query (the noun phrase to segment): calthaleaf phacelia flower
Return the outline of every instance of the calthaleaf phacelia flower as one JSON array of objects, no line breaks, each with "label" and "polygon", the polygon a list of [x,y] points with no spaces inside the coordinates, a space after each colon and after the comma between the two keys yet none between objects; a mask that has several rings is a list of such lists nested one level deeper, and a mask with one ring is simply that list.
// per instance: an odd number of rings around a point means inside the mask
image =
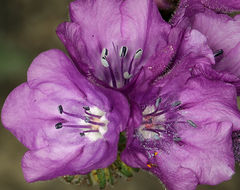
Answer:
[{"label": "calthaleaf phacelia flower", "polygon": [[70,15],[71,21],[59,25],[57,32],[58,36],[64,44],[75,64],[88,79],[108,87],[119,88],[133,88],[135,80],[139,79],[139,74],[143,69],[150,68],[149,74],[145,77],[146,79],[153,78],[161,72],[163,65],[160,60],[158,67],[152,60],[156,58],[160,51],[166,58],[162,62],[166,60],[170,61],[171,55],[175,52],[167,45],[166,41],[171,26],[163,20],[153,0],[120,0],[99,0],[95,1],[89,0],[76,0],[70,4]]},{"label": "calthaleaf phacelia flower", "polygon": [[119,135],[125,128],[129,112],[128,103],[122,95],[113,91],[95,86],[84,78],[66,55],[59,50],[50,50],[39,55],[32,63],[28,71],[28,80],[15,89],[8,97],[2,110],[2,124],[15,135],[29,150],[24,156],[22,162],[22,167],[25,179],[29,182],[51,179],[59,176],[79,174],[85,174],[95,169],[107,167],[116,159]]},{"label": "calthaleaf phacelia flower", "polygon": [[212,81],[204,77],[202,73],[210,65],[214,64],[213,54],[211,50],[207,45],[207,40],[201,33],[196,30],[186,30],[184,35],[175,35],[179,28],[175,28],[171,33],[169,41],[180,40],[180,44],[171,67],[166,68],[166,72],[157,80],[154,87],[159,88],[159,92],[151,101],[144,99],[142,95],[135,94],[133,101],[137,100],[137,105],[134,106],[128,128],[128,140],[127,147],[121,156],[122,160],[132,167],[139,167],[154,173],[166,186],[170,190],[194,190],[198,184],[207,184],[214,185],[229,179],[234,173],[234,155],[232,147],[232,132],[239,130],[240,120],[240,114],[237,107],[236,98],[236,91],[234,85],[218,80]]},{"label": "calthaleaf phacelia flower", "polygon": [[[198,184],[204,184],[215,185],[231,178],[234,173],[234,168],[235,162],[232,147],[232,134],[233,130],[239,130],[239,115],[236,104],[236,94],[234,86],[218,81],[214,82],[201,77],[193,79],[189,79],[181,91],[175,92],[174,94],[168,93],[160,93],[158,98],[151,103],[145,104],[142,108],[142,123],[129,134],[129,139],[131,139],[121,157],[124,162],[133,167],[139,167],[151,172],[160,178],[160,179],[166,186],[168,190],[194,190]],[[166,85],[162,90],[170,91]]]},{"label": "calthaleaf phacelia flower", "polygon": [[206,36],[208,44],[212,50],[215,55],[216,59],[216,63],[212,69],[212,71],[209,71],[206,77],[230,82],[235,85],[239,94],[240,88],[240,23],[240,18],[237,14],[234,18],[224,14],[217,13],[207,8],[202,4],[206,4],[213,5],[209,7],[216,8],[223,5],[234,8],[240,10],[240,1],[215,1],[183,0],[180,4],[178,10],[177,8],[176,14],[171,21],[174,26],[182,27],[184,29],[190,27],[197,30]]}]

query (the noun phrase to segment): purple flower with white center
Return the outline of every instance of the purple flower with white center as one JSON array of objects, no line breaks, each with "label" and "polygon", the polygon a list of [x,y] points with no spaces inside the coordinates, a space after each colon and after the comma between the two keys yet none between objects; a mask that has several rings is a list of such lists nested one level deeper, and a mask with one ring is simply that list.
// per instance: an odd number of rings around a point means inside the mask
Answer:
[{"label": "purple flower with white center", "polygon": [[[206,77],[225,81],[230,82],[235,85],[239,94],[240,84],[240,69],[239,65],[240,59],[240,23],[239,16],[231,17],[227,15],[221,14],[217,14],[213,11],[206,8],[202,4],[199,0],[183,0],[180,4],[175,16],[173,18],[171,22],[176,27],[180,27],[184,29],[190,27],[197,30],[206,36],[208,41],[207,42],[209,46],[212,50],[215,56],[216,64],[211,68],[209,68],[209,72],[206,73]],[[235,8],[240,10],[240,1],[202,1],[203,2],[211,4],[212,3],[218,3],[215,8],[221,5],[228,4],[228,5],[232,4]],[[223,4],[219,3],[223,2]]]},{"label": "purple flower with white center", "polygon": [[236,98],[237,94],[234,86],[219,80],[209,80],[202,76],[202,72],[210,65],[214,64],[214,58],[210,48],[207,45],[207,40],[201,33],[196,30],[186,30],[183,36],[179,35],[177,27],[170,32],[169,41],[177,40],[176,44],[180,43],[175,58],[174,64],[168,71],[156,81],[155,86],[159,91],[151,101],[144,99],[141,94],[134,94],[133,101],[137,100],[138,105],[134,105],[134,110],[127,129],[128,133],[128,141],[126,149],[121,155],[121,159],[129,165],[133,167],[139,167],[152,172],[164,183],[169,190],[194,190],[198,184],[207,184],[214,185],[226,180],[230,179],[234,172],[234,155],[232,147],[232,132],[239,130],[240,116],[237,106]]},{"label": "purple flower with white center", "polygon": [[29,150],[24,156],[22,162],[23,173],[26,181],[31,182],[42,180],[46,180],[65,175],[85,174],[95,169],[107,167],[116,159],[119,135],[125,128],[129,115],[129,109],[127,100],[120,94],[111,90],[95,86],[85,79],[79,72],[70,59],[59,50],[50,50],[39,55],[32,63],[28,71],[28,80],[15,89],[8,97],[2,110],[2,124],[15,135]]},{"label": "purple flower with white center", "polygon": [[[135,122],[128,134],[130,137],[126,148],[121,157],[124,162],[133,167],[139,167],[152,172],[164,183],[169,190],[183,190],[187,189],[191,190],[196,188],[197,184],[206,184],[215,185],[225,180],[229,180],[234,173],[234,157],[232,147],[232,134],[233,130],[239,130],[240,121],[236,101],[236,94],[234,86],[218,81],[211,81],[201,77],[196,77],[187,81],[181,91],[170,93],[171,87],[166,86],[162,88],[163,93],[160,93],[158,98],[154,101],[140,107],[142,112],[142,123]],[[139,111],[135,109],[139,121]]]},{"label": "purple flower with white center", "polygon": [[160,51],[170,61],[173,50],[168,46],[166,41],[170,30],[170,25],[162,19],[153,0],[142,0],[140,4],[138,0],[100,0],[96,1],[88,0],[76,0],[70,4],[70,14],[71,22],[66,22],[60,25],[57,30],[57,34],[67,49],[75,64],[79,69],[88,79],[99,83],[106,87],[121,88],[128,88],[132,89],[136,80],[140,80],[139,77],[143,68],[149,69],[149,73],[144,80],[149,80],[155,77],[162,71],[162,64],[152,69],[155,64],[152,60],[157,57]]}]

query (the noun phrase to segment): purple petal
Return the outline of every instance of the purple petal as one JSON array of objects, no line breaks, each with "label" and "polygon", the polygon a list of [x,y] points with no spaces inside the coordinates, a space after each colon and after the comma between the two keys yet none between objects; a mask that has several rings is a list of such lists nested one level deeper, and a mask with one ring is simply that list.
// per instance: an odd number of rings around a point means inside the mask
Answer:
[{"label": "purple petal", "polygon": [[112,145],[105,142],[97,141],[97,142],[88,146],[79,146],[74,145],[68,146],[60,145],[48,146],[38,150],[28,151],[23,158],[22,165],[24,176],[27,182],[32,182],[42,180],[47,180],[68,174],[69,175],[81,174],[85,174],[94,169],[107,167],[115,158],[114,154],[112,154],[117,152],[111,152],[113,149]]},{"label": "purple petal", "polygon": [[231,124],[227,123],[212,123],[204,126],[196,130],[188,130],[183,133],[182,140],[185,145],[181,146],[174,144],[171,148],[168,153],[164,152],[159,152],[156,160],[158,165],[159,174],[158,174],[160,178],[165,184],[168,188],[173,190],[178,189],[195,189],[197,184],[206,184],[215,185],[225,180],[229,180],[234,173],[234,159],[232,150],[231,129]]},{"label": "purple petal", "polygon": [[208,43],[215,53],[218,49],[222,49],[224,53],[223,54],[223,59],[216,64],[215,68],[219,71],[227,71],[238,76],[240,76],[238,65],[239,61],[239,54],[240,32],[240,23],[237,19],[233,19],[226,15],[218,15],[210,12],[203,14],[196,14],[193,24],[193,28],[195,28],[205,35],[208,39]]},{"label": "purple petal", "polygon": [[[28,83],[24,83],[13,90],[6,100],[3,107],[2,111],[1,118],[3,125],[17,137],[20,142],[24,144],[27,148],[32,149],[40,148],[47,145],[45,138],[45,134],[42,129],[43,124],[39,120],[35,119],[36,120],[31,120],[29,116],[29,110],[32,110],[32,115],[37,114],[35,111],[34,113],[32,102],[33,104],[32,98],[33,92],[29,88]],[[41,123],[41,125],[38,124]]]},{"label": "purple petal", "polygon": [[[199,0],[195,0],[193,1],[182,1],[177,12],[172,21],[175,26],[183,29],[184,31],[188,26],[199,31],[207,37],[207,42],[210,47],[215,55],[219,55],[215,57],[216,64],[214,66],[215,72],[212,68],[212,72],[213,73],[209,72],[210,75],[206,77],[209,78],[220,80],[234,84],[239,92],[239,88],[240,80],[233,79],[233,76],[227,81],[228,75],[232,75],[240,76],[239,71],[238,65],[239,61],[239,52],[240,32],[239,34],[240,27],[239,20],[239,16],[235,16],[234,18],[221,14],[217,14],[213,11],[209,10],[201,4]],[[223,52],[218,54],[217,52]]]},{"label": "purple petal", "polygon": [[[195,120],[200,122],[205,121],[227,121],[232,122],[233,126],[233,130],[239,130],[240,122],[240,113],[237,106],[237,96],[235,87],[233,85],[221,82],[222,81],[211,81],[200,77],[193,80],[189,80],[187,84],[187,88],[181,92],[179,99],[180,101],[185,103],[188,111],[183,110],[181,114],[186,118],[190,120]],[[188,105],[192,105],[189,108]]]},{"label": "purple petal", "polygon": [[[127,100],[119,93],[111,90],[95,86],[82,76],[66,55],[58,50],[50,50],[39,55],[33,62],[28,71],[28,82],[23,84],[18,87],[10,94],[5,103],[2,112],[2,119],[4,126],[8,129],[30,150],[25,156],[23,160],[23,168],[26,179],[29,182],[49,179],[63,175],[72,174],[81,174],[89,172],[94,169],[106,167],[116,159],[119,133],[125,129],[129,115],[129,108]],[[52,168],[48,169],[53,161]]]},{"label": "purple petal", "polygon": [[[137,75],[143,65],[148,61],[149,57],[153,56],[166,45],[166,41],[169,30],[169,25],[163,21],[155,5],[152,0],[145,0],[139,4],[136,0],[118,1],[115,0],[110,2],[106,0],[100,0],[98,1],[75,1],[70,4],[70,11],[71,23],[64,23],[59,26],[57,30],[58,35],[68,50],[77,67],[86,75],[91,76],[97,80],[102,81],[106,85],[119,88],[123,87],[126,83],[124,77],[124,73],[127,72],[132,76]],[[102,65],[101,60],[101,53],[104,48],[108,49],[108,54],[107,58],[108,64]],[[128,51],[126,57],[122,60],[119,55],[119,52],[122,46],[128,47]],[[141,57],[138,59],[134,59],[136,52],[140,49],[144,51]]]}]

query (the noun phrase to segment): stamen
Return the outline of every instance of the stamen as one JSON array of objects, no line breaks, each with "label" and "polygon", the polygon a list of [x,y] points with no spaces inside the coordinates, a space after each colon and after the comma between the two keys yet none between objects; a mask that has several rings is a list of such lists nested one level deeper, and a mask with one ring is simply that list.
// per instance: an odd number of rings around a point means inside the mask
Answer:
[{"label": "stamen", "polygon": [[152,124],[152,119],[150,117],[150,119],[143,121],[142,124]]},{"label": "stamen", "polygon": [[93,114],[90,113],[85,110],[85,113],[90,116],[93,117],[100,119],[102,116],[100,116]]},{"label": "stamen", "polygon": [[87,123],[89,123],[90,119],[89,117],[85,117],[84,121]]},{"label": "stamen", "polygon": [[101,56],[102,58],[106,58],[108,55],[108,49],[104,48],[102,51]]},{"label": "stamen", "polygon": [[63,108],[61,104],[60,106],[59,104],[58,109],[61,115],[63,112]]},{"label": "stamen", "polygon": [[143,50],[141,48],[137,50],[135,54],[134,59],[140,59],[143,53]]},{"label": "stamen", "polygon": [[106,61],[106,57],[101,57],[101,62],[103,66],[108,68],[109,66],[109,64],[107,60]]},{"label": "stamen", "polygon": [[61,122],[60,122],[56,124],[55,127],[57,129],[61,129],[63,127]]},{"label": "stamen", "polygon": [[101,126],[105,126],[105,123],[96,122],[89,120],[88,123],[95,125]]},{"label": "stamen", "polygon": [[180,137],[175,137],[172,139],[176,142],[178,142],[182,140]]},{"label": "stamen", "polygon": [[191,126],[195,128],[197,128],[197,125],[191,120],[187,120],[187,123]]},{"label": "stamen", "polygon": [[78,133],[81,134],[79,135],[83,137],[84,135],[85,137],[85,133],[98,132],[100,131],[98,130],[88,130]]},{"label": "stamen", "polygon": [[90,108],[89,106],[83,106],[83,110],[84,108],[87,112],[88,110],[89,112]]},{"label": "stamen", "polygon": [[92,126],[90,125],[79,125],[75,124],[77,125],[71,124],[73,125],[62,125],[62,127],[74,128],[87,129],[91,129]]},{"label": "stamen", "polygon": [[156,100],[155,107],[158,108],[160,103],[161,103],[161,98],[159,98]]},{"label": "stamen", "polygon": [[222,55],[224,53],[223,49],[221,49],[217,50],[214,54],[214,58],[215,57]]},{"label": "stamen", "polygon": [[128,48],[126,46],[122,46],[120,50],[119,55],[121,57],[126,57],[126,56],[128,52]]},{"label": "stamen", "polygon": [[[112,80],[112,84],[115,89],[117,86],[116,80],[111,66],[111,63],[106,60],[108,59],[106,59],[108,55],[108,51],[105,47],[102,51],[101,58],[101,62],[104,67],[109,68],[109,70]],[[114,51],[115,49],[114,43],[113,42]]]},{"label": "stamen", "polygon": [[67,112],[63,110],[63,108],[61,105],[58,107],[60,114],[64,113],[64,114],[72,117],[84,119],[85,118],[81,115],[70,113]]},{"label": "stamen", "polygon": [[154,111],[156,112],[150,114],[153,116],[158,116],[168,112],[167,108],[166,110],[165,110],[158,112]]},{"label": "stamen", "polygon": [[80,136],[84,137],[82,136],[84,136],[86,135],[82,132],[81,131]]},{"label": "stamen", "polygon": [[124,72],[123,77],[124,75],[124,79],[130,79],[132,76],[133,75],[128,73],[130,72]]},{"label": "stamen", "polygon": [[155,133],[159,135],[162,131],[161,131],[154,129],[149,129],[151,128],[147,129],[149,128],[145,128],[142,130],[151,132]]},{"label": "stamen", "polygon": [[181,101],[177,101],[173,103],[172,106],[176,107],[180,105],[181,105]]}]

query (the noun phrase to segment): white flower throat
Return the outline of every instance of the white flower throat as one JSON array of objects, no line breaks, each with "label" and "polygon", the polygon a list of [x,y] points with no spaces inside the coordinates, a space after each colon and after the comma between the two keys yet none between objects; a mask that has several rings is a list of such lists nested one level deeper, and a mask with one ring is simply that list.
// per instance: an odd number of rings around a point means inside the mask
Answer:
[{"label": "white flower throat", "polygon": [[79,135],[82,137],[87,137],[90,141],[95,141],[104,137],[103,136],[107,131],[107,127],[109,122],[106,117],[106,113],[95,106],[91,107],[85,106],[83,107],[84,111],[84,115],[78,114],[69,113],[64,110],[62,105],[59,105],[58,108],[60,114],[61,114],[62,118],[61,118],[63,121],[56,124],[55,127],[56,129],[67,128],[75,128],[79,129]]}]

